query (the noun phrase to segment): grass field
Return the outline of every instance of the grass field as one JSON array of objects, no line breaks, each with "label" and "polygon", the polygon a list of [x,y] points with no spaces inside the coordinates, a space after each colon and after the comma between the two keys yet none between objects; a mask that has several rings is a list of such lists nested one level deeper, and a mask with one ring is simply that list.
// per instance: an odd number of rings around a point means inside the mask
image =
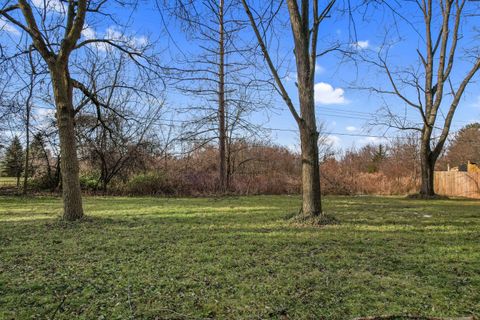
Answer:
[{"label": "grass field", "polygon": [[17,179],[14,177],[0,177],[0,187],[4,187],[9,186],[7,187],[16,186]]},{"label": "grass field", "polygon": [[285,220],[286,215],[295,211],[299,204],[299,198],[284,196],[261,196],[220,199],[102,198],[85,198],[85,208],[89,218],[75,225],[59,221],[61,202],[56,198],[28,198],[0,197],[0,319],[270,319],[349,319],[361,316],[385,315],[456,316],[480,315],[480,201],[438,200],[431,202],[393,198],[359,197],[328,197],[324,207],[339,220],[339,224],[320,228],[294,225]]}]

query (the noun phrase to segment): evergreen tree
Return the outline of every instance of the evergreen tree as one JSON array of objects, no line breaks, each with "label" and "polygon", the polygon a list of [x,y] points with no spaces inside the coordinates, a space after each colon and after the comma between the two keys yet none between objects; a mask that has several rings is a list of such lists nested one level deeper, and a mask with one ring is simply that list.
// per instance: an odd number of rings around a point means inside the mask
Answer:
[{"label": "evergreen tree", "polygon": [[19,138],[15,136],[6,150],[2,166],[2,175],[10,177],[17,177],[17,186],[19,186],[20,178],[23,172],[24,168],[24,151]]},{"label": "evergreen tree", "polygon": [[46,172],[48,164],[45,158],[46,157],[45,152],[45,142],[42,133],[36,133],[33,138],[32,142],[30,146],[30,164],[28,170],[28,174],[33,177],[39,175],[43,174]]},{"label": "evergreen tree", "polygon": [[456,166],[467,163],[469,161],[479,163],[480,161],[480,123],[472,123],[467,125],[458,131],[455,135],[448,148],[445,161],[452,166]]},{"label": "evergreen tree", "polygon": [[374,151],[371,162],[368,167],[368,172],[372,173],[377,172],[378,172],[382,163],[387,157],[386,149],[384,145],[380,144],[376,150]]}]

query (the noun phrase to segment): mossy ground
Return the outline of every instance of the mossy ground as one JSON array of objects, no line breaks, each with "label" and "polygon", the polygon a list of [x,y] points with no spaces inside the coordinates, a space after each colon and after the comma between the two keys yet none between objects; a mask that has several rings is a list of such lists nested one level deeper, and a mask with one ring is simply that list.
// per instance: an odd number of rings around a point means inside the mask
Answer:
[{"label": "mossy ground", "polygon": [[290,212],[298,212],[300,198],[285,196],[258,196],[217,199],[85,197],[85,208],[88,218],[78,223],[67,223],[59,220],[61,201],[57,198],[0,197],[0,319],[161,319],[196,319],[205,318],[228,319],[351,319],[356,317],[402,315],[459,317],[480,314],[480,201],[454,200],[438,200],[426,201],[387,197],[327,197],[323,204],[328,214],[340,221],[320,228],[293,223],[284,217]]}]

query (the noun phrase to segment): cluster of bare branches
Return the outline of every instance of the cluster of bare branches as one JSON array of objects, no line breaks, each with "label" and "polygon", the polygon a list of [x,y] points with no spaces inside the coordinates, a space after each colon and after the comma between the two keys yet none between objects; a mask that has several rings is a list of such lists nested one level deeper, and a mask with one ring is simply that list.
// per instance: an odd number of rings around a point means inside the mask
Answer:
[{"label": "cluster of bare branches", "polygon": [[[95,57],[103,57],[116,58],[122,61],[127,58],[136,69],[136,73],[143,75],[143,83],[159,79],[157,55],[149,55],[154,46],[146,39],[138,39],[125,33],[121,28],[127,26],[120,23],[112,12],[115,6],[136,8],[137,2],[119,0],[111,1],[58,1],[54,0],[32,1],[21,0],[17,1],[3,1],[0,10],[0,17],[21,32],[21,37],[2,46],[2,56],[1,65],[5,66],[19,59],[29,60],[30,71],[25,74],[30,75],[25,88],[19,88],[16,94],[21,96],[20,92],[27,92],[25,103],[27,107],[25,123],[29,127],[36,73],[44,76],[42,81],[47,81],[52,95],[46,99],[55,105],[55,123],[58,133],[64,207],[64,217],[68,220],[76,220],[83,216],[79,176],[79,169],[76,144],[75,117],[89,107],[94,108],[98,125],[109,128],[104,119],[104,113],[112,112],[118,117],[121,113],[112,106],[113,92],[120,88],[125,89],[131,85],[117,81],[118,69],[114,70],[110,82],[97,89],[97,78],[102,72],[95,63],[89,64]],[[102,38],[92,27],[97,24],[99,19],[108,19],[115,24],[115,28],[109,30]],[[113,56],[112,51],[117,51],[119,55]],[[27,141],[29,141],[29,129],[27,129]],[[143,104],[151,103],[144,99]]]},{"label": "cluster of bare branches", "polygon": [[[360,60],[372,65],[386,77],[385,86],[372,85],[363,87],[378,95],[395,97],[403,108],[398,108],[397,103],[386,102],[371,124],[402,130],[410,130],[419,133],[421,144],[421,153],[422,182],[420,194],[425,197],[431,197],[435,195],[433,181],[435,165],[444,148],[450,133],[453,119],[466,89],[480,68],[480,50],[465,39],[463,29],[467,28],[467,21],[478,9],[478,5],[465,0],[455,0],[441,1],[425,0],[404,6],[379,2],[372,3],[383,5],[391,16],[393,26],[388,30],[394,30],[396,40],[392,41],[392,37],[386,32],[383,44],[377,49],[358,56]],[[415,37],[420,45],[411,47],[411,55],[418,57],[404,64],[398,63],[391,57],[395,47],[403,43],[402,34],[405,30]],[[414,18],[419,19],[423,23],[413,23]]]},{"label": "cluster of bare branches", "polygon": [[246,32],[248,27],[247,21],[241,18],[242,9],[238,1],[230,0],[209,0],[196,2],[180,1],[164,4],[163,8],[178,20],[188,39],[197,44],[200,49],[193,52],[181,51],[177,59],[175,68],[170,68],[170,78],[174,87],[182,94],[192,97],[184,105],[177,107],[179,113],[190,120],[184,123],[181,140],[193,143],[194,148],[201,148],[216,141],[219,149],[218,167],[219,171],[219,191],[227,192],[232,178],[233,165],[232,158],[237,151],[233,144],[241,139],[258,139],[265,133],[261,126],[250,121],[251,114],[263,112],[271,103],[271,87],[265,85],[265,81],[257,73],[258,67],[255,55],[255,44]]}]

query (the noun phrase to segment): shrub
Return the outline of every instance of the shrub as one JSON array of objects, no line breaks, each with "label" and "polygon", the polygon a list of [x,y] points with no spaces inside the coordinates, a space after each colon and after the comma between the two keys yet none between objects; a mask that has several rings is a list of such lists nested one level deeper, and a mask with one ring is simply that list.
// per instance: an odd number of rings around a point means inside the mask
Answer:
[{"label": "shrub", "polygon": [[35,191],[48,190],[52,190],[52,191],[58,187],[58,181],[56,177],[52,177],[46,174],[42,174],[29,179],[28,184],[29,188]]},{"label": "shrub", "polygon": [[96,191],[98,189],[99,185],[99,181],[98,177],[94,174],[90,173],[91,174],[87,174],[80,176],[80,185],[82,190],[92,191]]},{"label": "shrub", "polygon": [[124,191],[128,194],[133,195],[147,195],[170,194],[174,194],[175,192],[173,188],[169,185],[169,181],[163,173],[153,172],[148,173],[135,175],[126,183]]}]

